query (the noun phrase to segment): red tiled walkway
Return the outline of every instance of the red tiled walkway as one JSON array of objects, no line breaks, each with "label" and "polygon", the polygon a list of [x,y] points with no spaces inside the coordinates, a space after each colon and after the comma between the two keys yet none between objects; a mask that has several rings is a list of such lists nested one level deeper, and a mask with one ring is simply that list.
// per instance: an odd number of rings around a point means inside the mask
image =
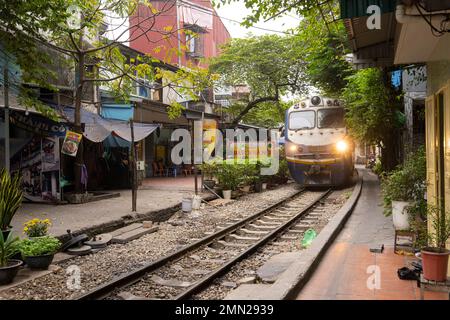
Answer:
[{"label": "red tiled walkway", "polygon": [[[359,201],[352,215],[339,236],[327,252],[309,281],[299,294],[297,299],[304,300],[310,299],[371,300],[407,300],[420,299],[420,291],[415,281],[400,280],[397,275],[397,269],[408,265],[413,258],[394,254],[392,245],[394,231],[392,227],[391,217],[384,217],[382,212],[378,181],[374,175],[362,169],[364,179],[363,190]],[[425,299],[449,299],[446,293],[425,292]],[[384,243],[385,249],[383,253],[372,253],[368,250],[373,246],[380,246]]]}]

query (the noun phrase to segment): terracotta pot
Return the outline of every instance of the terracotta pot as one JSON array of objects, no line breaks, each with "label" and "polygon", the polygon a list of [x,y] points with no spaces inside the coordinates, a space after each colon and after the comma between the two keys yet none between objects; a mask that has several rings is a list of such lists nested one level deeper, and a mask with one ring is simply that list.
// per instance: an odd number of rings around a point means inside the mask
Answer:
[{"label": "terracotta pot", "polygon": [[446,248],[444,252],[438,252],[438,248],[425,248],[421,250],[421,254],[423,267],[423,275],[425,279],[435,281],[447,281],[448,259],[450,252]]},{"label": "terracotta pot", "polygon": [[246,192],[250,192],[250,186],[248,185],[244,186],[241,188],[242,191],[248,193]]}]

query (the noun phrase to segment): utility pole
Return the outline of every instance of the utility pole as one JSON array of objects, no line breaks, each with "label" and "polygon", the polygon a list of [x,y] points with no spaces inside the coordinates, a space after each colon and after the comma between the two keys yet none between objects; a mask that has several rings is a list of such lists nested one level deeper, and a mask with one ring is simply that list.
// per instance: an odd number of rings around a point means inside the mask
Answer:
[{"label": "utility pole", "polygon": [[5,121],[4,119],[5,127],[5,168],[9,173],[10,171],[10,144],[9,115],[9,78],[8,63],[6,60],[4,67],[4,103]]},{"label": "utility pole", "polygon": [[130,152],[132,171],[132,211],[135,212],[137,211],[137,180],[137,176],[136,151],[134,137],[134,125],[132,117],[130,120],[131,136],[131,148]]}]

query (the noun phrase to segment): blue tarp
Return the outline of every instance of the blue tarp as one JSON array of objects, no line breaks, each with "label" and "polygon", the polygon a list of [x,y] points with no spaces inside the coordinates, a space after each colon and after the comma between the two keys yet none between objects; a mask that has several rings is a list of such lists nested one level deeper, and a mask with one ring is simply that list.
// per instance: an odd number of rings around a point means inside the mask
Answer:
[{"label": "blue tarp", "polygon": [[102,104],[101,112],[101,116],[107,119],[120,120],[127,121],[133,118],[134,111],[133,106],[132,104]]}]

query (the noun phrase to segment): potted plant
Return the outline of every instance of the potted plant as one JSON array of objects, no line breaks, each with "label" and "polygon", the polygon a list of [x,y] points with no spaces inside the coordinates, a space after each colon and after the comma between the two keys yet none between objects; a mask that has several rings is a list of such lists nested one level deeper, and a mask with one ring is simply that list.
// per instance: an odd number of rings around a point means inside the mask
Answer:
[{"label": "potted plant", "polygon": [[10,259],[17,253],[18,249],[17,245],[19,238],[17,237],[13,237],[13,233],[8,233],[8,237],[4,238],[3,233],[0,233],[0,285],[8,284],[12,282],[22,264],[22,261],[14,259]]},{"label": "potted plant", "polygon": [[242,176],[238,166],[233,164],[224,163],[217,169],[217,176],[219,181],[219,185],[221,186],[224,199],[228,200],[231,199],[231,195],[232,191],[236,190],[241,182]]},{"label": "potted plant", "polygon": [[42,219],[34,218],[34,219],[27,221],[24,225],[24,230],[23,228],[24,233],[28,236],[29,239],[34,239],[46,236],[48,235],[48,229],[51,225],[51,221],[48,219]]},{"label": "potted plant", "polygon": [[446,281],[448,268],[448,258],[450,251],[446,247],[446,243],[450,236],[450,214],[444,210],[429,206],[428,211],[429,226],[432,230],[428,230],[429,246],[422,248],[421,253],[423,269],[423,275],[425,279],[435,281]]},{"label": "potted plant", "polygon": [[414,153],[410,154],[404,164],[398,167],[390,173],[385,176],[382,181],[382,191],[385,210],[384,211],[385,215],[387,216],[392,214],[394,226],[396,230],[410,230],[408,208],[414,205],[415,202],[422,200],[426,190],[426,161],[425,150],[422,146]]},{"label": "potted plant", "polygon": [[23,239],[19,244],[19,249],[26,264],[30,269],[42,269],[46,270],[49,266],[53,260],[54,254],[58,251],[61,246],[61,242],[56,238],[52,236],[45,236],[34,239]]},{"label": "potted plant", "polygon": [[23,192],[21,186],[21,179],[19,174],[12,176],[3,168],[0,173],[0,231],[3,233],[4,239],[7,239],[9,234],[11,231],[11,227],[10,225],[13,218],[20,206],[22,202],[23,196]]}]

